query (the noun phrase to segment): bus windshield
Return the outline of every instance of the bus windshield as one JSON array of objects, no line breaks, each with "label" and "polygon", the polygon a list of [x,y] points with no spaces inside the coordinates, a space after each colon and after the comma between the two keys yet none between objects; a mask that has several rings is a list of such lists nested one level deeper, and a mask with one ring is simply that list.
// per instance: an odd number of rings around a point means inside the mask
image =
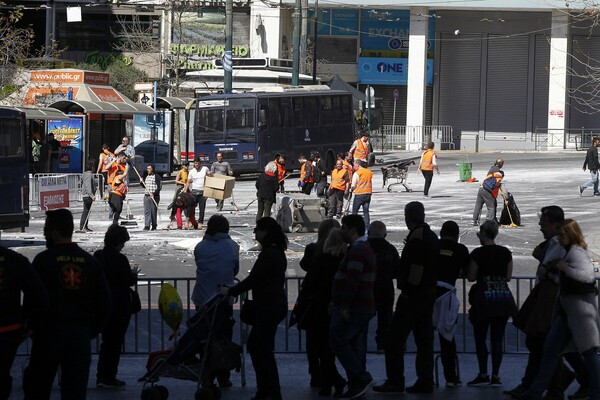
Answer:
[{"label": "bus windshield", "polygon": [[254,142],[256,134],[255,131],[255,100],[252,98],[243,98],[241,99],[231,99],[220,101],[211,100],[203,101],[199,101],[196,123],[198,135],[197,139],[201,144],[220,143],[243,142]]}]

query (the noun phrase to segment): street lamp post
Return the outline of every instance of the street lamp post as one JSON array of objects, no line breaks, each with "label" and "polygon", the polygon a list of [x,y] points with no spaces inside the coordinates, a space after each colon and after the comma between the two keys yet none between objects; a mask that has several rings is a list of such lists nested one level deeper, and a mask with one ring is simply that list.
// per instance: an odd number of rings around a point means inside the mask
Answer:
[{"label": "street lamp post", "polygon": [[313,85],[316,85],[317,81],[317,45],[318,31],[317,33],[318,27],[318,0],[315,0],[315,14],[314,18],[313,47]]}]

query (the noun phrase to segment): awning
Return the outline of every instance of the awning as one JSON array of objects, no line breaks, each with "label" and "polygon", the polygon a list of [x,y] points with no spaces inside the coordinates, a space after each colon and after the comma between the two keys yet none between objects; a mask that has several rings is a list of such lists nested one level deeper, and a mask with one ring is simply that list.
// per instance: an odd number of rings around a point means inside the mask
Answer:
[{"label": "awning", "polygon": [[156,101],[158,109],[185,109],[187,104],[195,100],[195,98],[187,97],[157,97]]},{"label": "awning", "polygon": [[51,120],[63,120],[70,118],[62,112],[54,108],[46,108],[24,107],[0,107],[4,109],[17,110],[25,113],[26,119]]},{"label": "awning", "polygon": [[151,107],[137,103],[111,102],[96,101],[96,102],[81,100],[61,100],[50,105],[50,107],[55,108],[66,113],[82,113],[105,114],[124,114],[128,115],[135,114],[143,114],[148,115],[157,113]]}]

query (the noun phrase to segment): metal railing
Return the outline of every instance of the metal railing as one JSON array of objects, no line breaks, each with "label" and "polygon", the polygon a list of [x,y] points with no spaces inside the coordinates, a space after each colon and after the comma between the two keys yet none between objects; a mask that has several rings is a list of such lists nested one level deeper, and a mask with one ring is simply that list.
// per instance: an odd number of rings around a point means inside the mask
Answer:
[{"label": "metal railing", "polygon": [[[454,150],[455,146],[453,138],[453,131],[452,126],[444,125],[414,126],[392,125],[383,125],[381,129],[371,132],[370,140],[375,150],[388,151],[401,150],[405,150],[412,145],[412,147],[424,148],[428,142],[432,141],[440,144],[441,149],[447,149]],[[418,141],[414,138],[421,138]]]},{"label": "metal railing", "polygon": [[[191,299],[195,278],[139,278],[137,288],[143,304],[141,312],[132,316],[129,328],[126,336],[123,352],[127,354],[145,354],[171,347],[173,343],[169,338],[173,333],[162,318],[159,311],[157,302],[161,286],[165,283],[170,283],[177,289],[182,299],[184,311],[182,326],[185,327],[185,323],[195,312],[195,308]],[[475,353],[475,348],[472,327],[468,319],[468,293],[472,284],[460,278],[457,282],[457,295],[461,303],[456,334],[457,351],[463,353]],[[289,328],[289,312],[285,319],[278,328],[276,347],[276,352],[285,353],[300,353],[305,351],[305,343],[304,332],[295,328]],[[509,285],[519,308],[535,284],[535,278],[526,276],[513,277]],[[510,353],[518,353],[527,351],[524,344],[525,335],[509,323],[506,329],[505,344],[505,352]],[[291,277],[286,279],[285,287],[288,294],[289,310],[292,309],[303,278],[299,277]],[[248,327],[239,321],[239,303],[235,303],[234,308],[234,315],[237,327],[234,331],[234,340],[239,343],[244,343],[247,335]],[[376,351],[375,341],[373,337],[377,323],[373,318],[369,331],[369,351]],[[19,354],[29,354],[29,340],[19,348]],[[415,350],[414,344],[410,341],[407,350],[411,352]],[[97,339],[93,348],[96,353],[99,349],[99,342]],[[436,351],[440,347],[436,342]]]},{"label": "metal railing", "polygon": [[564,149],[573,148],[577,150],[584,150],[590,147],[592,141],[592,137],[596,136],[600,136],[600,128],[592,129],[594,128],[560,129],[536,128],[532,135],[536,150],[542,150],[550,148],[560,148]]},{"label": "metal railing", "polygon": [[[29,192],[29,202],[30,208],[36,208],[40,209],[39,196],[39,191],[40,187],[39,183],[39,179],[43,177],[62,176],[66,176],[67,178],[69,194],[69,202],[82,202],[81,185],[81,181],[82,173],[68,173],[64,174],[58,173],[39,173],[41,174],[30,175],[29,182],[30,189]],[[98,187],[103,187],[104,183],[104,177],[100,174],[93,174],[95,180]]]}]

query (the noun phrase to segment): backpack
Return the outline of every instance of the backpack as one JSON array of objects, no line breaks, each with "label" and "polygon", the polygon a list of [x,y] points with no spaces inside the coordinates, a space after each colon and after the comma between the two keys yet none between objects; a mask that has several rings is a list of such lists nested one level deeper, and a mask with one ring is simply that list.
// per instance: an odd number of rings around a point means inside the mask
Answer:
[{"label": "backpack", "polygon": [[483,190],[484,189],[488,191],[491,192],[496,188],[497,183],[496,179],[493,174],[490,174],[482,183]]}]

